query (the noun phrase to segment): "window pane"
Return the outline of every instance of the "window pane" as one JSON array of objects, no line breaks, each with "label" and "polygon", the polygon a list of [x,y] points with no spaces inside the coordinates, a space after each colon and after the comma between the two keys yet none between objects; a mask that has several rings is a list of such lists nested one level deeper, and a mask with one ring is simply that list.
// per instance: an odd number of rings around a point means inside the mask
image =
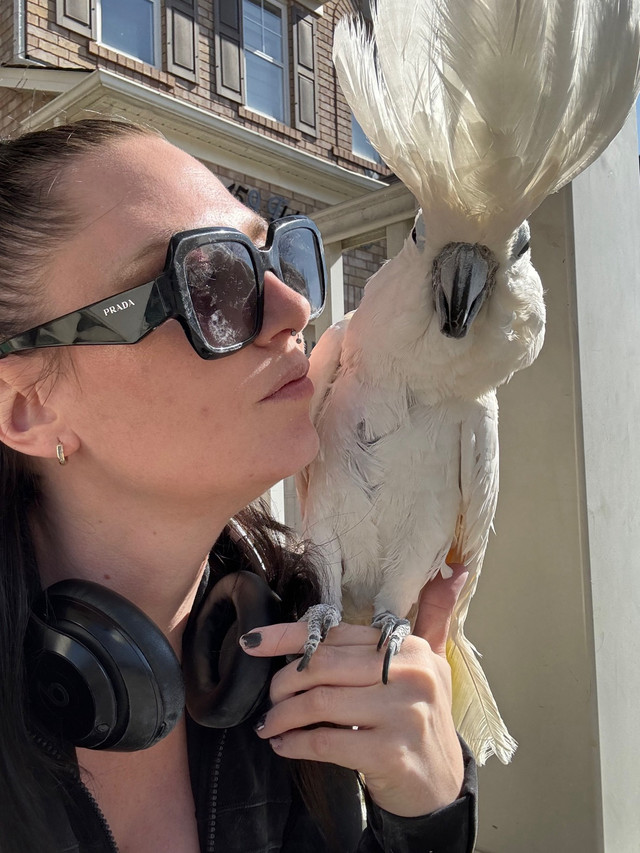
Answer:
[{"label": "window pane", "polygon": [[243,5],[243,12],[245,19],[249,18],[259,24],[261,23],[262,14],[261,3],[254,0],[244,0]]},{"label": "window pane", "polygon": [[277,62],[282,62],[283,55],[282,50],[282,14],[279,9],[268,4],[261,4],[252,0],[244,0],[243,4],[244,30],[244,46],[263,53],[274,58]]},{"label": "window pane", "polygon": [[244,22],[244,40],[245,48],[249,48],[253,50],[263,51],[262,40],[262,31],[259,24],[245,17]]},{"label": "window pane", "polygon": [[282,39],[280,33],[273,33],[266,29],[264,31],[264,43],[263,52],[279,62],[282,62]]},{"label": "window pane", "polygon": [[381,163],[382,161],[378,153],[371,144],[364,131],[352,113],[352,152],[358,156],[371,160],[376,163]]},{"label": "window pane", "polygon": [[281,33],[281,11],[275,7],[272,7],[265,4],[263,14],[263,23],[264,27],[274,33]]},{"label": "window pane", "polygon": [[154,9],[152,0],[101,0],[101,41],[105,44],[110,46],[150,64],[154,64]]},{"label": "window pane", "polygon": [[279,121],[284,121],[283,76],[283,69],[249,52],[246,52],[246,84],[247,106],[272,117]]}]

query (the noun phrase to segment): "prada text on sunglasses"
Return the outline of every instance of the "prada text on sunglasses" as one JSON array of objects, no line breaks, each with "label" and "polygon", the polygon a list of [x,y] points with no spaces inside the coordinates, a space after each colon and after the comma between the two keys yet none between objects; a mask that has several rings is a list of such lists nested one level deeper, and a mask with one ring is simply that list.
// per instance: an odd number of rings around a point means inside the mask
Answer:
[{"label": "prada text on sunglasses", "polygon": [[262,325],[264,297],[264,272],[273,271],[284,283],[309,300],[312,320],[321,312],[324,302],[326,275],[320,234],[314,223],[304,216],[288,216],[269,225],[265,248],[257,249],[246,234],[229,227],[204,228],[177,233],[171,238],[164,272],[156,279],[70,313],[24,332],[0,344],[0,359],[12,353],[38,348],[75,345],[133,344],[172,317],[178,320],[194,350],[205,360],[224,357],[250,344],[259,333]]}]

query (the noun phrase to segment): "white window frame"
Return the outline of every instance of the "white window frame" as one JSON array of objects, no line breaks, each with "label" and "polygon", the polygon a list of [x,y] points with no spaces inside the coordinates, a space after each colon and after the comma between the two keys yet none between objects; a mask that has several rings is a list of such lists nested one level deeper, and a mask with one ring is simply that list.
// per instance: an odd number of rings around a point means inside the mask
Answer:
[{"label": "white window frame", "polygon": [[[290,111],[289,51],[289,27],[287,6],[280,0],[261,0],[262,3],[266,2],[270,5],[279,9],[281,13],[283,56],[282,65],[260,51],[255,51],[246,47],[243,33],[242,56],[244,66],[245,90],[245,108],[268,119],[289,125],[291,120]],[[283,69],[283,94],[284,116],[281,120],[248,104],[247,99],[249,80],[246,65],[246,58],[247,52],[252,53]],[[244,16],[244,0],[242,0],[241,7],[243,18]]]},{"label": "white window frame", "polygon": [[153,40],[154,60],[151,64],[137,56],[129,54],[117,47],[107,43],[102,40],[102,0],[93,0],[94,6],[95,34],[95,39],[96,43],[123,56],[150,66],[156,68],[161,68],[162,60],[161,19],[161,0],[149,0],[153,5]]}]

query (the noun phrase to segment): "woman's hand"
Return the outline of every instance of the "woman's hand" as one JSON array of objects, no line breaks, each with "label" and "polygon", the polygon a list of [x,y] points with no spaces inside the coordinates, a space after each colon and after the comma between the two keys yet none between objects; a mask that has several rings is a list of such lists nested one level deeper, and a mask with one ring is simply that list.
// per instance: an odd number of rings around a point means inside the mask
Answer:
[{"label": "woman's hand", "polygon": [[[383,652],[376,651],[380,632],[370,627],[342,623],[331,630],[305,670],[298,672],[296,660],[274,674],[270,692],[272,707],[256,729],[259,737],[269,739],[276,753],[292,758],[330,762],[362,772],[372,800],[387,811],[402,816],[424,815],[457,799],[463,780],[462,754],[451,716],[451,675],[444,654],[451,611],[467,576],[463,567],[456,566],[452,578],[433,580],[422,592],[414,635],[407,637],[399,653],[392,660],[388,685],[381,682]],[[307,623],[289,623],[257,628],[241,642],[248,654],[266,656],[299,654],[307,637]]]}]

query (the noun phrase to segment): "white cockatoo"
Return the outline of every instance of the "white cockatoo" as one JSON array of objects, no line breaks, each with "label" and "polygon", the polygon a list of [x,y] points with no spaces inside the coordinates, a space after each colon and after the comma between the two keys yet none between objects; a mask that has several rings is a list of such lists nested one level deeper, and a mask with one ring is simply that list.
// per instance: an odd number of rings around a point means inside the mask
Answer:
[{"label": "white cockatoo", "polygon": [[321,439],[320,454],[298,478],[305,532],[323,551],[331,576],[324,603],[308,612],[309,640],[301,666],[305,666],[320,640],[342,615],[348,620],[372,620],[387,645],[384,670],[408,631],[406,618],[426,581],[450,571],[446,562],[464,562],[470,572],[452,619],[447,654],[452,668],[455,724],[482,764],[492,752],[506,763],[515,749],[463,626],[481,568],[498,496],[498,412],[496,388],[534,361],[543,343],[545,315],[541,282],[531,262],[527,218],[543,200],[584,170],[617,134],[634,103],[639,88],[640,0],[378,0],[371,32],[360,22],[340,22],[335,32],[334,59],[340,84],[355,116],[381,157],[417,198],[421,212],[402,250],[370,279],[356,313],[326,331],[311,354],[311,376],[316,387],[311,411]]}]

